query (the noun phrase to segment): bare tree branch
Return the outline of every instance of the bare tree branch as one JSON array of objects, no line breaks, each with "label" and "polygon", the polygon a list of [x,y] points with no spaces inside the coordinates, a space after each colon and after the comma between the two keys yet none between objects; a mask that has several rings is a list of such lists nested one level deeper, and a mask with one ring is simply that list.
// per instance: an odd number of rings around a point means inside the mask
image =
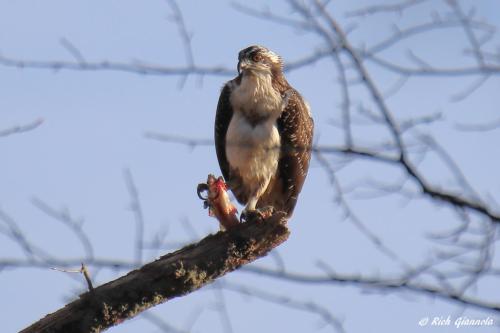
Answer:
[{"label": "bare tree branch", "polygon": [[286,221],[281,214],[275,214],[263,223],[242,223],[227,232],[222,232],[208,236],[199,242],[172,253],[129,273],[118,279],[97,287],[93,291],[83,294],[76,300],[21,331],[22,333],[65,332],[100,332],[127,319],[132,318],[151,307],[194,291],[222,276],[265,255],[287,239],[289,232],[286,226]]},{"label": "bare tree branch", "polygon": [[433,286],[414,282],[399,278],[365,277],[358,275],[342,275],[331,272],[327,275],[304,275],[297,273],[282,272],[253,266],[248,266],[240,271],[276,278],[283,280],[299,283],[307,284],[330,285],[345,284],[358,286],[364,288],[368,288],[375,291],[380,291],[395,292],[404,290],[413,292],[426,294],[439,299],[473,307],[478,309],[490,311],[494,313],[500,313],[500,304],[486,302],[479,299],[458,294],[446,293],[441,290]]},{"label": "bare tree branch", "polygon": [[0,55],[0,64],[8,67],[12,67],[21,69],[26,68],[52,70],[56,71],[63,70],[98,71],[104,70],[109,71],[127,72],[136,74],[147,75],[160,75],[183,76],[192,74],[197,75],[227,76],[234,75],[234,70],[219,66],[209,67],[199,66],[193,67],[189,66],[181,67],[172,67],[150,64],[143,62],[130,62],[132,63],[103,61],[97,62],[85,61],[87,62],[75,62],[60,60],[43,61],[41,60],[19,60]]},{"label": "bare tree branch", "polygon": [[49,269],[54,267],[61,268],[72,268],[79,265],[83,262],[90,267],[103,268],[107,268],[115,270],[127,270],[136,268],[137,264],[129,260],[112,259],[104,258],[98,258],[90,259],[77,257],[79,258],[51,258],[40,260],[25,260],[17,258],[0,258],[0,269],[32,268]]},{"label": "bare tree branch", "polygon": [[395,12],[401,14],[406,10],[412,7],[427,1],[428,0],[405,0],[398,3],[388,4],[389,5],[382,4],[378,4],[365,7],[361,9],[348,12],[346,16],[362,16],[375,14],[385,12]]},{"label": "bare tree branch", "polygon": [[492,75],[500,75],[500,66],[489,64],[482,66],[465,66],[453,68],[452,67],[446,68],[435,68],[411,67],[399,65],[389,61],[369,54],[365,54],[366,59],[371,61],[380,66],[392,72],[403,75],[410,76],[438,76],[447,77],[468,76],[485,75],[483,74]]},{"label": "bare tree branch", "polygon": [[[462,21],[455,19],[436,19],[430,20],[432,21],[417,24],[404,28],[400,28],[397,26],[393,26],[393,34],[378,42],[368,47],[360,53],[364,56],[368,55],[373,56],[411,37],[424,33],[426,33],[437,30],[461,27],[462,25]],[[495,30],[492,26],[483,22],[470,20],[468,24],[470,28],[491,33]]]}]

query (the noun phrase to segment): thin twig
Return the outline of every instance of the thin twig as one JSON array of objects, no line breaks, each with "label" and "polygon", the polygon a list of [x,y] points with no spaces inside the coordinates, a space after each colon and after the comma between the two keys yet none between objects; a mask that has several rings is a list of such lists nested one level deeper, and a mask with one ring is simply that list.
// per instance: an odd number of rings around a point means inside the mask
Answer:
[{"label": "thin twig", "polygon": [[130,63],[111,61],[96,61],[76,62],[60,60],[51,60],[47,61],[37,60],[20,60],[0,55],[0,64],[7,67],[12,67],[21,69],[26,68],[52,70],[56,71],[63,70],[98,71],[111,71],[126,72],[144,75],[179,76],[192,75],[231,76],[235,74],[235,70],[220,66],[196,66],[172,67],[160,65],[148,64],[144,62],[136,62]]},{"label": "thin twig", "polygon": [[367,6],[363,8],[358,10],[354,10],[346,13],[346,16],[350,17],[371,15],[375,14],[384,13],[391,13],[395,12],[401,15],[404,11],[414,6],[415,6],[420,4],[428,0],[405,0],[400,2],[391,4],[379,4]]},{"label": "thin twig", "polygon": [[241,271],[259,275],[266,276],[297,283],[317,285],[331,285],[344,284],[357,286],[374,290],[387,291],[409,291],[426,295],[453,302],[496,313],[500,313],[500,304],[496,303],[483,301],[479,299],[458,294],[447,293],[433,286],[421,283],[415,283],[402,280],[398,277],[394,278],[372,277],[365,277],[358,275],[342,275],[338,274],[320,275],[308,275],[304,274],[275,271],[259,267],[251,266],[246,266]]},{"label": "thin twig", "polygon": [[94,288],[92,284],[92,283],[89,272],[87,268],[82,261],[80,269],[69,269],[57,267],[50,267],[50,269],[61,272],[68,273],[80,273],[83,275],[85,280],[87,284],[88,290],[93,293]]},{"label": "thin twig", "polygon": [[94,255],[93,247],[89,237],[84,231],[82,227],[83,223],[83,219],[76,220],[72,217],[67,209],[59,211],[51,207],[46,203],[40,199],[36,198],[32,198],[31,203],[36,207],[47,215],[53,218],[69,228],[75,235],[80,241],[83,247],[87,257],[87,259],[92,259]]},{"label": "thin twig", "polygon": [[31,123],[24,125],[20,125],[5,129],[1,130],[0,131],[0,137],[5,137],[14,134],[27,132],[35,129],[41,125],[44,121],[43,119],[37,119]]},{"label": "thin twig", "polygon": [[83,262],[81,265],[81,272],[82,272],[85,279],[86,280],[89,291],[93,292],[94,288],[92,284],[92,283],[89,272],[86,266],[85,266]]},{"label": "thin twig", "polygon": [[134,213],[135,229],[135,259],[138,263],[142,263],[142,254],[144,246],[144,229],[145,225],[144,218],[141,205],[138,191],[133,179],[130,169],[125,169],[124,176],[128,192],[129,192],[131,203],[130,201],[129,208]]},{"label": "thin twig", "polygon": [[330,326],[335,332],[345,332],[342,321],[333,315],[328,308],[311,301],[298,300],[286,295],[282,295],[244,285],[226,282],[220,285],[225,290],[230,291],[253,297],[282,306],[315,314],[321,318],[324,322],[324,324]]}]

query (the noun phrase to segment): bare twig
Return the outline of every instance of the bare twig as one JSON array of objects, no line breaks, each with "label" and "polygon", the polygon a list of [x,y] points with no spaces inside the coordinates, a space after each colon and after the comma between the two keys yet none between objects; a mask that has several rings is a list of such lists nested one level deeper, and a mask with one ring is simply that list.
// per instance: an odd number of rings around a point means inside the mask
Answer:
[{"label": "bare twig", "polygon": [[79,269],[67,269],[56,267],[51,267],[52,270],[55,270],[60,272],[69,273],[81,273],[84,277],[87,284],[88,290],[92,293],[94,289],[92,283],[89,272],[87,268],[84,264],[85,263],[81,263],[81,268]]},{"label": "bare twig", "polygon": [[51,60],[47,61],[37,60],[20,60],[0,55],[0,64],[9,67],[13,67],[21,69],[26,68],[52,70],[56,71],[63,70],[98,71],[113,71],[126,72],[144,75],[169,75],[174,76],[197,75],[229,76],[234,74],[236,70],[218,66],[211,67],[199,66],[171,67],[159,65],[148,64],[144,62],[139,62],[127,63],[123,62],[101,61],[94,62],[90,61],[83,62],[75,62],[60,60]]},{"label": "bare twig", "polygon": [[92,259],[94,255],[93,251],[93,247],[91,242],[87,234],[83,231],[82,227],[83,223],[83,219],[76,220],[72,217],[67,209],[59,211],[51,207],[43,201],[37,198],[33,198],[32,201],[33,205],[49,216],[60,222],[71,230],[80,241],[83,247],[87,257],[87,259]]},{"label": "bare twig", "polygon": [[303,284],[324,285],[333,285],[342,284],[353,285],[374,290],[385,291],[389,292],[408,291],[425,294],[429,296],[456,303],[495,313],[500,313],[500,304],[487,302],[483,301],[479,299],[458,294],[447,293],[433,286],[420,283],[415,283],[406,281],[399,278],[365,277],[358,275],[342,275],[338,274],[320,275],[305,275],[297,273],[281,272],[253,266],[243,267],[241,271],[275,278]]},{"label": "bare twig", "polygon": [[324,322],[324,326],[330,326],[335,332],[345,332],[341,320],[337,318],[331,313],[329,309],[321,305],[311,301],[298,300],[286,295],[282,295],[263,290],[256,288],[234,283],[224,282],[220,287],[226,290],[257,298],[267,302],[274,303],[285,307],[307,312],[319,316]]},{"label": "bare twig", "polygon": [[336,201],[340,206],[343,209],[345,217],[349,219],[362,234],[383,254],[402,265],[404,268],[409,266],[392,250],[386,246],[382,240],[369,229],[353,211],[344,197],[342,188],[329,162],[319,153],[319,152],[315,155],[320,164],[327,174],[328,178],[336,193]]},{"label": "bare twig", "polygon": [[455,94],[450,99],[454,102],[459,102],[464,100],[476,91],[488,81],[491,77],[489,74],[486,74],[480,77],[467,87],[461,91]]},{"label": "bare twig", "polygon": [[175,0],[165,0],[170,7],[173,13],[171,17],[172,21],[177,25],[179,33],[182,39],[187,61],[187,65],[194,68],[195,64],[194,56],[191,44],[192,37],[192,33],[188,32],[184,18],[181,10],[179,6]]},{"label": "bare twig", "polygon": [[25,254],[29,259],[34,259],[36,254],[32,246],[23,233],[19,227],[14,219],[1,210],[0,211],[0,220],[4,222],[7,226],[6,230],[1,232],[10,238],[14,240],[14,242],[18,244]]},{"label": "bare twig", "polygon": [[460,21],[473,50],[473,53],[476,59],[479,66],[484,66],[485,62],[482,53],[481,46],[478,41],[474,32],[470,24],[470,17],[466,17],[458,1],[456,0],[445,0],[444,2],[450,6],[454,11],[457,17]]},{"label": "bare twig", "polygon": [[[406,28],[400,28],[397,26],[393,27],[394,32],[389,36],[381,40],[361,51],[360,54],[364,56],[370,55],[371,56],[386,50],[391,47],[396,45],[410,38],[420,34],[427,33],[438,30],[454,28],[463,26],[461,20],[451,19],[433,19],[432,21],[417,24]],[[492,26],[480,21],[469,20],[469,26],[473,29],[490,33],[495,30]]]},{"label": "bare twig", "polygon": [[34,268],[43,269],[43,270],[55,267],[62,269],[71,268],[79,265],[84,261],[88,267],[107,268],[114,270],[128,270],[136,268],[138,266],[135,262],[128,260],[101,258],[96,258],[89,260],[86,258],[77,257],[79,258],[52,258],[33,260],[26,260],[15,258],[4,258],[0,259],[0,268],[7,269]]},{"label": "bare twig", "polygon": [[228,312],[228,308],[226,304],[225,296],[222,289],[222,285],[223,285],[220,281],[216,281],[213,286],[215,293],[216,298],[215,307],[219,314],[219,315],[223,330],[226,333],[230,333],[234,332],[232,323],[231,322],[231,318]]},{"label": "bare twig", "polygon": [[14,134],[27,132],[32,130],[40,126],[44,121],[43,119],[38,119],[33,122],[29,124],[25,125],[14,126],[14,127],[1,130],[0,131],[0,137],[5,137]]},{"label": "bare twig", "polygon": [[162,317],[151,312],[143,312],[141,315],[142,319],[143,318],[154,325],[163,332],[166,333],[188,333],[191,331],[182,329],[177,328],[165,321]]},{"label": "bare twig", "polygon": [[341,104],[343,128],[344,132],[344,143],[346,147],[353,147],[353,140],[351,118],[351,101],[349,89],[346,74],[346,70],[344,65],[338,52],[333,52],[332,54],[334,61],[337,66],[337,70],[339,77],[339,82],[341,89],[342,102]]},{"label": "bare twig", "polygon": [[139,194],[131,173],[129,169],[124,170],[124,176],[126,184],[131,200],[130,205],[130,209],[134,214],[134,219],[136,227],[135,230],[135,259],[138,263],[142,263],[142,253],[144,246],[144,228],[145,224],[141,205],[140,203]]},{"label": "bare twig", "polygon": [[86,280],[89,291],[93,292],[94,291],[94,287],[93,287],[89,272],[86,266],[82,263],[81,266],[81,272],[82,272],[85,279]]},{"label": "bare twig", "polygon": [[482,66],[468,66],[456,67],[438,68],[434,67],[430,68],[412,67],[395,64],[395,63],[366,53],[364,58],[392,72],[399,74],[408,76],[423,77],[429,76],[448,77],[470,76],[474,76],[487,74],[496,76],[500,75],[500,65],[487,64]]},{"label": "bare twig", "polygon": [[428,0],[405,0],[400,2],[391,4],[379,4],[368,6],[358,10],[351,11],[346,14],[349,17],[371,15],[381,13],[390,13],[395,12],[401,15],[404,11],[412,7],[420,4]]},{"label": "bare twig", "polygon": [[63,37],[60,41],[61,45],[74,57],[77,62],[81,64],[85,64],[87,62],[86,61],[81,51],[72,43],[67,39]]},{"label": "bare twig", "polygon": [[500,118],[489,121],[490,122],[472,124],[466,123],[457,123],[455,124],[455,128],[461,131],[476,131],[480,132],[485,131],[490,131],[500,129]]},{"label": "bare twig", "polygon": [[288,16],[281,16],[274,13],[267,9],[261,10],[257,10],[251,7],[245,6],[239,3],[233,2],[232,4],[235,9],[247,15],[259,18],[264,18],[271,21],[297,29],[302,29],[307,30],[310,28],[310,24],[308,22],[292,19]]},{"label": "bare twig", "polygon": [[[171,19],[176,25],[178,29],[179,34],[181,38],[186,58],[187,66],[192,68],[196,67],[195,64],[194,54],[192,48],[191,42],[192,38],[192,33],[188,32],[184,18],[181,10],[175,0],[166,0],[167,4],[168,4],[172,11]],[[179,83],[179,88],[183,87],[188,77],[189,73],[185,73],[187,75],[181,76]]]}]

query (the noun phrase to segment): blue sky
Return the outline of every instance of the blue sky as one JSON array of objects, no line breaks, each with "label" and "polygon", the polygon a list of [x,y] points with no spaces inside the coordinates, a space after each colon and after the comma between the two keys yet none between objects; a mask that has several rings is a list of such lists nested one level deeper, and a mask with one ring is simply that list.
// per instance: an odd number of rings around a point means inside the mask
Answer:
[{"label": "blue sky", "polygon": [[[69,229],[32,205],[35,198],[58,210],[67,209],[75,219],[83,219],[83,229],[91,239],[95,257],[134,260],[134,219],[123,171],[130,170],[138,190],[146,224],[145,235],[148,240],[161,231],[171,243],[187,242],[217,231],[217,221],[208,217],[195,193],[196,184],[206,179],[207,173],[219,173],[214,147],[189,147],[146,139],[145,132],[167,133],[197,138],[212,137],[214,113],[221,85],[231,76],[190,76],[180,88],[180,77],[130,74],[122,72],[21,69],[0,66],[0,130],[42,118],[43,124],[31,132],[0,138],[0,209],[14,218],[30,240],[51,254],[63,258],[81,258],[84,249]],[[77,47],[87,61],[143,62],[168,66],[184,66],[185,53],[176,25],[167,19],[172,12],[165,1],[7,1],[0,2],[0,54],[18,59],[75,61],[71,54],[60,44],[63,38]],[[475,77],[412,78],[388,103],[398,120],[442,112],[442,120],[418,128],[419,133],[431,135],[454,157],[477,192],[498,210],[500,187],[496,174],[500,166],[498,155],[499,130],[478,133],[457,131],[457,123],[487,123],[499,118],[498,104],[498,74],[462,102],[453,102],[452,97],[475,81]],[[400,267],[378,251],[351,221],[344,220],[342,210],[334,201],[336,194],[319,162],[315,158],[290,227],[293,234],[277,251],[290,271],[311,274],[325,273],[317,264],[322,261],[339,273],[379,276],[400,272]],[[463,307],[412,293],[373,293],[353,285],[309,286],[259,277],[247,272],[234,272],[224,279],[227,283],[242,284],[304,301],[319,303],[342,321],[347,332],[389,331],[422,332],[417,321],[426,316],[460,316]],[[179,1],[188,29],[193,33],[192,42],[196,65],[223,66],[236,71],[237,51],[251,44],[263,44],[282,55],[285,62],[299,59],[321,45],[321,40],[309,33],[247,16],[224,1],[205,2]],[[357,190],[349,200],[352,208],[376,236],[406,261],[415,264],[449,247],[428,239],[429,233],[447,230],[457,224],[455,211],[421,198],[409,200],[397,195],[371,200],[356,200]],[[82,278],[50,270],[22,269],[0,271],[0,310],[10,315],[1,322],[6,332],[16,331],[60,307],[83,291]],[[342,145],[342,132],[330,123],[341,118],[340,93],[334,62],[327,59],[287,74],[290,83],[302,93],[311,105],[316,124],[315,141],[320,144]],[[273,331],[279,328],[291,332],[329,332],[318,316],[227,291],[222,292],[234,332]],[[216,285],[151,310],[179,329],[193,321],[192,332],[225,331],[216,308],[222,296]],[[383,54],[392,61],[409,65],[408,48],[436,65],[462,66],[474,62],[459,53],[466,40],[458,29],[446,29],[418,36]],[[407,26],[427,20],[431,11],[447,12],[445,4],[418,6],[402,15],[390,14],[360,19],[350,38],[356,46],[370,45],[388,35],[392,22]],[[336,169],[337,178],[346,189],[370,179],[392,183],[401,178],[401,170],[361,160],[340,169],[340,157],[327,156]],[[441,161],[431,154],[418,165],[429,180],[446,188],[461,191]],[[477,7],[477,16],[498,27],[500,7],[496,1],[462,1],[464,8]],[[384,143],[389,137],[385,130],[361,124],[355,127],[355,139],[362,144]],[[332,1],[331,7],[344,27],[356,22],[344,13],[373,3],[368,1]],[[139,317],[109,331],[114,332],[159,332],[158,328]],[[399,79],[375,65],[366,65],[384,92]],[[478,284],[476,295],[499,303],[493,276]],[[2,258],[15,258],[24,255],[16,244],[0,234]],[[363,87],[353,87],[353,105],[372,107]],[[103,269],[93,276],[97,286],[124,273]],[[298,18],[282,0],[272,3],[272,11]],[[145,262],[169,250],[143,252]],[[260,266],[275,267],[273,256],[258,261]],[[465,315],[485,318],[489,313],[465,310]],[[482,327],[477,332],[494,332],[496,328]],[[259,9],[266,1],[252,2]],[[498,35],[490,45],[499,45]],[[449,327],[438,332],[456,331]]]}]

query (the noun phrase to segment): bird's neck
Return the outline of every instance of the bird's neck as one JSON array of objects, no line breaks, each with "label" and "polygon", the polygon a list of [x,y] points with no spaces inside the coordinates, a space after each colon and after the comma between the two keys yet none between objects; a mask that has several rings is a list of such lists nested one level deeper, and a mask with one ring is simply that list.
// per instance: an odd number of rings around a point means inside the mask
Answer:
[{"label": "bird's neck", "polygon": [[278,118],[282,110],[282,95],[280,91],[283,83],[279,80],[277,85],[271,73],[257,73],[247,72],[236,81],[231,97],[231,102],[235,112],[241,112],[252,124],[261,122],[269,119],[273,122]]}]

